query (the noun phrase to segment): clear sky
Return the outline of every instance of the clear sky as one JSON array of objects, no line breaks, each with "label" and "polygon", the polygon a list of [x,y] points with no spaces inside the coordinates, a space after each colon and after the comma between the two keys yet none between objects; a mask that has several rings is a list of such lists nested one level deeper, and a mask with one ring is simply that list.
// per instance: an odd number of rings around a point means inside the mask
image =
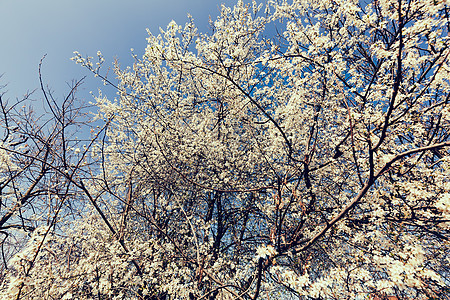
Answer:
[{"label": "clear sky", "polygon": [[[53,89],[55,98],[62,98],[68,91],[68,83],[85,75],[88,76],[82,89],[78,95],[80,97],[89,98],[89,91],[96,93],[98,87],[103,87],[101,82],[69,59],[73,56],[73,51],[77,51],[84,55],[95,56],[98,49],[105,55],[105,66],[111,66],[115,56],[119,59],[123,67],[132,64],[130,48],[134,48],[136,54],[141,55],[146,45],[147,27],[154,33],[159,33],[159,27],[165,28],[172,19],[179,24],[185,24],[188,12],[194,17],[195,22],[202,32],[207,31],[209,15],[214,19],[219,13],[220,3],[232,7],[238,0],[84,0],[0,0],[0,74],[4,74],[0,81],[0,85],[7,84],[6,93],[3,97],[11,100],[22,97],[22,95],[39,87],[38,74],[39,60],[47,53],[42,70],[44,81]],[[41,95],[38,90],[33,98],[40,99]]]}]

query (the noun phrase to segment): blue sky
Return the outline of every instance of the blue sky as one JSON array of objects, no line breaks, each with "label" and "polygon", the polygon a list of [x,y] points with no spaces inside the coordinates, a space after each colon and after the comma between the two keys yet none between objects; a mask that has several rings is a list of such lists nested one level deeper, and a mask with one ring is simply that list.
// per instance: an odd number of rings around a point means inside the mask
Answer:
[{"label": "blue sky", "polygon": [[[130,48],[134,48],[136,54],[140,55],[146,47],[147,27],[154,33],[159,33],[159,27],[165,28],[172,19],[183,25],[187,20],[187,13],[191,14],[200,30],[204,32],[208,30],[208,20],[210,15],[214,20],[219,13],[220,3],[232,7],[238,0],[131,0],[125,1],[109,0],[0,0],[0,74],[4,74],[0,81],[0,85],[8,84],[4,98],[13,100],[39,87],[38,74],[39,60],[47,53],[42,70],[44,80],[51,88],[55,97],[61,99],[68,91],[68,83],[87,75],[86,81],[78,95],[86,101],[91,101],[89,91],[96,93],[98,87],[103,88],[102,83],[81,67],[70,60],[75,50],[84,55],[95,56],[98,49],[105,55],[105,66],[111,66],[113,59],[117,56],[123,68],[132,63]],[[33,99],[41,99],[40,91],[35,92]],[[37,100],[35,105],[42,105]]]}]

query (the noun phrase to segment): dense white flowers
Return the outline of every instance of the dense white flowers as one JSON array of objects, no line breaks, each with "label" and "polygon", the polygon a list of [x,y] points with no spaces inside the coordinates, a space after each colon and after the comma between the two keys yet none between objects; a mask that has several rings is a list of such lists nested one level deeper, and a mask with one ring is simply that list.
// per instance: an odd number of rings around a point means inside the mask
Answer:
[{"label": "dense white flowers", "polygon": [[[20,294],[25,298],[89,298],[240,299],[290,297],[332,299],[401,295],[406,299],[442,298],[448,294],[450,193],[449,176],[449,73],[448,2],[431,0],[328,1],[272,1],[262,13],[262,5],[239,2],[233,8],[222,6],[220,17],[210,22],[211,33],[199,34],[192,20],[182,27],[173,21],[157,35],[150,33],[143,58],[136,57],[134,65],[124,69],[115,64],[117,100],[98,94],[95,121],[105,123],[92,131],[96,140],[71,147],[71,153],[84,158],[77,166],[85,169],[73,176],[69,171],[64,175],[81,190],[79,214],[67,212],[46,240],[36,229],[26,246],[11,259],[2,292],[9,297]],[[76,52],[73,59],[107,82],[111,82],[100,73],[104,58],[98,51],[97,62]],[[0,163],[9,166],[7,146],[0,147]]]},{"label": "dense white flowers", "polygon": [[271,245],[266,245],[268,246],[261,245],[263,246],[259,246],[256,252],[256,258],[265,258],[273,256],[277,254],[277,252],[273,246]]}]

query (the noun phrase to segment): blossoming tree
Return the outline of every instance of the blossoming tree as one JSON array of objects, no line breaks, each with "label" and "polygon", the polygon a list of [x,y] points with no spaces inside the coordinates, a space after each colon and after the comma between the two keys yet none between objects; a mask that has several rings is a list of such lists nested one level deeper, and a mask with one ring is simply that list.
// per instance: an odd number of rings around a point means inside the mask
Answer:
[{"label": "blossoming tree", "polygon": [[[111,100],[101,94],[96,98],[98,122],[105,122],[88,148],[92,168],[69,178],[80,192],[78,203],[86,203],[79,217],[58,218],[58,226],[46,227],[49,235],[36,228],[25,249],[12,258],[3,286],[3,293],[13,298],[210,299],[358,299],[394,296],[400,299],[449,299],[450,125],[449,2],[445,0],[324,0],[273,1],[265,6],[240,2],[233,8],[223,7],[209,34],[199,34],[192,20],[183,27],[173,22],[157,36],[150,33],[144,55],[136,58],[133,66],[125,69],[115,66],[116,83],[101,73],[103,59],[100,52],[96,62],[77,53],[74,59],[117,89],[117,99]],[[23,251],[35,254],[31,263]]]}]

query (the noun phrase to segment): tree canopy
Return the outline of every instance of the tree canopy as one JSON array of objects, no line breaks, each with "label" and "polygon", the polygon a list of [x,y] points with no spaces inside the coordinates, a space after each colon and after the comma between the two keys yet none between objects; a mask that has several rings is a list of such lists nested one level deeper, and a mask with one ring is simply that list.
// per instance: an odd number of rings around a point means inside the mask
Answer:
[{"label": "tree canopy", "polygon": [[[1,200],[0,228],[3,259],[1,293],[11,299],[366,299],[394,296],[400,299],[449,299],[450,215],[450,78],[449,2],[445,0],[293,0],[269,2],[266,6],[239,1],[233,8],[223,6],[209,33],[198,33],[193,20],[182,26],[172,22],[158,36],[149,32],[148,45],[142,57],[133,53],[135,64],[123,70],[116,61],[113,79],[103,72],[104,59],[99,51],[96,59],[76,53],[73,59],[118,91],[115,100],[100,94],[95,98],[95,116],[89,123],[82,120],[75,96],[78,81],[61,104],[41,87],[51,117],[37,118],[25,107],[3,101],[1,124],[5,136],[0,144]],[[76,128],[92,131],[88,140],[75,139]]]}]

